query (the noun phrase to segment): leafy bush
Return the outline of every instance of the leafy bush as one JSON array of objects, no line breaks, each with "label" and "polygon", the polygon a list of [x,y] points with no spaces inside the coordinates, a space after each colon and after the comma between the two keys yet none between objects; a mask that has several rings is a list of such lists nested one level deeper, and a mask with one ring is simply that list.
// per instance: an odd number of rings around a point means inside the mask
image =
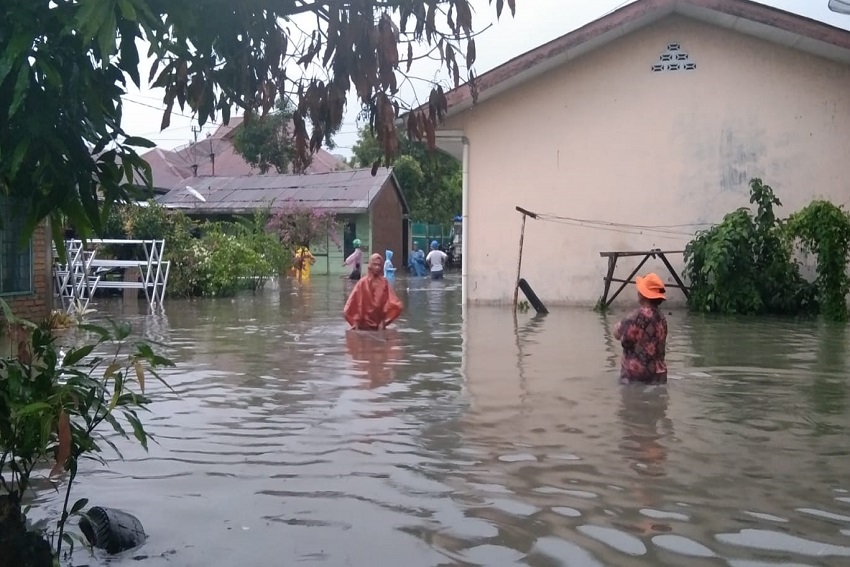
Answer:
[{"label": "leafy bush", "polygon": [[[165,239],[164,258],[171,262],[167,290],[168,295],[179,297],[232,295],[241,289],[257,290],[262,288],[268,279],[278,274],[288,261],[288,253],[277,237],[266,230],[269,215],[268,211],[258,211],[252,218],[233,221],[208,222],[198,225],[180,211],[170,211],[152,201],[145,206],[129,205],[117,210],[117,218],[109,221],[108,227],[120,227],[121,234],[114,237],[137,239]],[[135,258],[143,258],[143,252],[140,248],[131,252]]]},{"label": "leafy bush", "polygon": [[9,518],[19,518],[22,499],[31,486],[30,479],[36,466],[45,462],[55,462],[51,477],[68,472],[62,514],[57,523],[55,555],[60,558],[63,542],[73,546],[73,541],[64,531],[68,518],[83,509],[88,501],[81,499],[70,506],[70,494],[80,459],[87,458],[101,461],[102,442],[121,454],[110,439],[97,431],[105,421],[122,437],[129,437],[120,419],[131,428],[134,438],[146,449],[150,436],[145,430],[137,412],[146,408],[150,401],[144,394],[146,376],[159,377],[155,368],[174,365],[169,360],[156,354],[146,341],[131,339],[129,326],[114,324],[109,328],[90,325],[78,326],[79,331],[86,334],[81,345],[70,349],[64,356],[49,328],[15,318],[0,299],[9,330],[14,329],[13,343],[16,347],[16,353],[0,357],[0,490],[9,501],[14,512]]},{"label": "leafy bush", "polygon": [[[750,202],[758,207],[755,214],[749,209],[742,208],[725,216],[722,222],[708,230],[701,232],[687,245],[685,253],[686,266],[685,273],[691,284],[689,306],[698,311],[732,314],[783,314],[806,315],[819,313],[829,320],[844,320],[848,319],[847,298],[850,286],[847,268],[850,258],[850,215],[840,207],[823,200],[816,200],[784,221],[777,218],[773,208],[782,205],[770,187],[757,178],[750,181],[751,193]],[[817,255],[817,277],[814,283],[805,281],[794,258],[794,243],[798,243],[803,251]]]},{"label": "leafy bush", "polygon": [[227,296],[235,294],[238,289],[247,287],[248,283],[246,279],[251,271],[247,263],[256,261],[257,254],[252,250],[245,241],[235,236],[224,232],[221,225],[209,224],[205,232],[202,243],[204,252],[200,266],[203,294],[215,296]]},{"label": "leafy bush", "polygon": [[798,239],[803,250],[817,256],[817,273],[816,284],[822,314],[829,320],[846,321],[848,317],[846,296],[850,290],[850,280],[847,273],[847,266],[850,261],[850,215],[840,207],[823,200],[815,200],[789,218],[788,225],[789,234]]},{"label": "leafy bush", "polygon": [[795,314],[816,312],[812,285],[805,281],[792,257],[792,247],[781,222],[776,217],[773,207],[782,205],[770,186],[764,185],[760,179],[753,179],[750,184],[751,190],[750,203],[757,205],[756,215],[749,208],[742,208],[726,215],[722,222],[708,230],[700,232],[687,246],[685,252],[685,274],[690,282],[689,307],[698,311],[731,314]]}]

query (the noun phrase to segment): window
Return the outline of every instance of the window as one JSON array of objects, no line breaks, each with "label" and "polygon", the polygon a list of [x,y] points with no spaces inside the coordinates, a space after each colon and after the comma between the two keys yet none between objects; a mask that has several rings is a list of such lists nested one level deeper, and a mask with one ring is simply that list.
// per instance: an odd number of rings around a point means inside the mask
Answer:
[{"label": "window", "polygon": [[33,280],[32,276],[33,268],[32,238],[27,244],[22,246],[21,237],[24,227],[24,215],[16,214],[7,196],[0,195],[0,296],[27,293],[33,292]]}]

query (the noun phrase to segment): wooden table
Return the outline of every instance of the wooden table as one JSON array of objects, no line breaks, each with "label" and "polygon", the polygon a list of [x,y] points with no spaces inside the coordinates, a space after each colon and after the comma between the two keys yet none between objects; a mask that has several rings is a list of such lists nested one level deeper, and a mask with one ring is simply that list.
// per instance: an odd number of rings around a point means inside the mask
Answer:
[{"label": "wooden table", "polygon": [[[647,251],[620,251],[600,252],[600,256],[608,259],[608,270],[604,280],[604,291],[601,300],[603,306],[607,308],[628,284],[635,284],[633,278],[650,258],[658,258],[663,262],[676,284],[664,285],[667,287],[681,289],[686,298],[689,298],[689,291],[682,281],[679,276],[666,257],[667,254],[683,254],[683,251],[666,251],[659,249],[654,249]],[[643,256],[642,260],[626,279],[622,279],[614,277],[617,261],[620,257],[636,257]],[[613,281],[621,284],[609,299],[608,295]]]}]

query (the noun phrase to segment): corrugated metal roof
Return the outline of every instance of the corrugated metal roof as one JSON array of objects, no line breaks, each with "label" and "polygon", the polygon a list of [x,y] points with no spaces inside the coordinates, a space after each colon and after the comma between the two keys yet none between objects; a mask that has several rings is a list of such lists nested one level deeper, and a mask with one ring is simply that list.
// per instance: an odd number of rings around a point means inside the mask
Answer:
[{"label": "corrugated metal roof", "polygon": [[[328,209],[339,213],[354,214],[366,212],[379,191],[392,176],[392,169],[381,168],[373,177],[370,169],[360,169],[301,175],[248,175],[232,177],[195,177],[185,180],[183,186],[174,188],[166,194],[157,197],[157,201],[166,207],[182,209],[195,214],[213,214],[244,213],[270,206],[282,206],[288,202],[319,209]],[[205,200],[199,199],[185,187],[190,187],[199,193]],[[407,206],[400,191],[400,196],[406,213]]]}]

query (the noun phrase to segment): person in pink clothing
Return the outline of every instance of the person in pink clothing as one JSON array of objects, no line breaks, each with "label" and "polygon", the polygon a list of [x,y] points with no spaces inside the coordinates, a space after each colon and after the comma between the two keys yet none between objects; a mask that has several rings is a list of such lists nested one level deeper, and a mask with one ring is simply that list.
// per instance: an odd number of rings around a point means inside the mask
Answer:
[{"label": "person in pink clothing", "polygon": [[352,244],[355,248],[354,252],[348,256],[343,263],[343,267],[347,265],[352,267],[352,271],[349,276],[349,279],[354,280],[359,280],[361,277],[361,268],[363,257],[362,243],[359,239],[355,239]]},{"label": "person in pink clothing", "polygon": [[660,309],[661,305],[666,298],[666,292],[663,280],[653,272],[635,280],[638,293],[639,308],[632,312],[614,327],[614,337],[621,342],[623,349],[620,378],[621,383],[665,384],[667,380],[667,369],[665,360],[667,331],[667,321]]}]

